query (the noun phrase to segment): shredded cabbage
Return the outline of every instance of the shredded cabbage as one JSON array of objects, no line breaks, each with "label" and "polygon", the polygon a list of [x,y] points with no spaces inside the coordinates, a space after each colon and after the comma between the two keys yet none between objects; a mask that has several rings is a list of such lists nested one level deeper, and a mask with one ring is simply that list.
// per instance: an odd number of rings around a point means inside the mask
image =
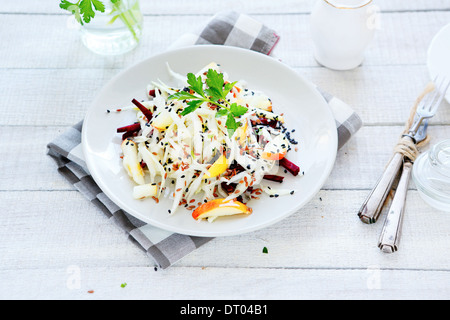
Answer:
[{"label": "shredded cabbage", "polygon": [[[152,197],[158,199],[167,195],[174,200],[169,213],[174,214],[181,205],[190,209],[219,197],[227,200],[241,199],[246,192],[256,189],[261,189],[270,195],[279,194],[293,194],[293,190],[281,190],[277,192],[261,184],[265,175],[271,172],[278,164],[279,157],[283,157],[291,148],[290,139],[285,135],[284,118],[272,111],[272,102],[264,93],[250,90],[245,81],[238,81],[227,96],[227,100],[231,103],[235,102],[248,108],[248,112],[235,120],[241,125],[230,137],[226,125],[226,116],[217,117],[216,110],[204,102],[198,109],[184,116],[180,114],[188,105],[185,101],[168,100],[169,96],[187,88],[187,78],[175,72],[167,65],[168,72],[179,87],[174,88],[159,80],[151,82],[147,87],[148,100],[141,103],[153,113],[153,118],[149,121],[139,109],[129,107],[125,110],[136,110],[136,121],[141,124],[141,130],[134,136],[126,138],[135,142],[136,148],[122,148],[127,162],[125,169],[134,168],[138,165],[143,168],[143,177],[136,178],[136,173],[129,176],[134,179],[137,185],[135,193],[139,198]],[[204,178],[212,164],[222,155],[226,155],[227,165],[224,171],[211,178]],[[221,70],[218,64],[210,63],[198,72],[197,76],[204,77],[208,68],[223,73],[225,81],[229,81],[228,75]],[[227,191],[229,186],[234,186],[232,192]],[[130,166],[130,161],[138,162]],[[124,153],[133,152],[132,156]]]}]

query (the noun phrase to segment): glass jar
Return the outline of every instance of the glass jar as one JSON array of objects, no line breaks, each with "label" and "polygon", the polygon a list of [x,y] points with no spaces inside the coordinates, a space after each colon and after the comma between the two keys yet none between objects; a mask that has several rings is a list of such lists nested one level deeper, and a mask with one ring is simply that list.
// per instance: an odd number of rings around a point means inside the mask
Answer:
[{"label": "glass jar", "polygon": [[139,0],[119,0],[113,1],[109,0],[104,2],[105,8],[105,12],[96,12],[95,16],[89,23],[85,23],[81,28],[81,37],[82,41],[87,48],[96,53],[102,55],[116,55],[128,52],[135,48],[138,44],[142,35],[143,23],[143,17],[140,8]]},{"label": "glass jar", "polygon": [[450,140],[445,140],[435,145],[428,152],[421,154],[416,160],[413,169],[413,179],[422,198],[430,205],[438,210],[450,212]]},{"label": "glass jar", "polygon": [[372,0],[317,0],[311,12],[311,34],[314,45],[314,54],[318,63],[328,68],[336,70],[348,70],[353,69],[361,65],[364,59],[364,53],[366,48],[373,39],[375,31],[379,26],[379,22],[378,7],[372,4]]}]

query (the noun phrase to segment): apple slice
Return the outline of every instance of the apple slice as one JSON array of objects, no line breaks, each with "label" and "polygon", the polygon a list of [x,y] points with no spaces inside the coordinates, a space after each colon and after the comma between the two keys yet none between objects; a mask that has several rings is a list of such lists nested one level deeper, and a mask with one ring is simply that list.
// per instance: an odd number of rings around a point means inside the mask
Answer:
[{"label": "apple slice", "polygon": [[241,145],[244,145],[247,139],[248,122],[246,121],[244,125],[240,127],[236,130],[236,138]]},{"label": "apple slice", "polygon": [[228,167],[228,162],[225,155],[222,155],[217,159],[209,169],[207,173],[204,176],[205,179],[213,178],[218,176],[224,172],[225,172]]},{"label": "apple slice", "polygon": [[241,105],[247,105],[251,108],[253,109],[255,108],[264,110],[270,112],[272,111],[272,102],[269,97],[264,94],[260,92],[254,91],[246,91],[238,101]]},{"label": "apple slice", "polygon": [[218,73],[222,73],[220,67],[217,63],[213,62],[212,62],[208,64],[207,65],[197,72],[196,77],[202,77],[203,82],[206,78],[206,74],[210,68],[211,69],[217,71]]},{"label": "apple slice", "polygon": [[156,184],[146,184],[142,185],[136,186],[133,189],[133,197],[136,199],[142,199],[156,196],[158,192],[158,188]]},{"label": "apple slice", "polygon": [[169,112],[165,109],[164,110],[155,116],[154,116],[151,124],[152,126],[160,131],[164,131],[164,130],[168,129],[173,122],[173,120]]},{"label": "apple slice", "polygon": [[252,209],[248,207],[244,204],[236,200],[215,199],[203,204],[199,207],[192,213],[192,217],[197,220],[215,218],[222,216],[227,216],[239,214],[246,214],[248,215],[252,213]]},{"label": "apple slice", "polygon": [[268,160],[280,160],[284,158],[286,156],[289,145],[289,141],[287,139],[285,135],[281,134],[277,136],[273,139],[273,140],[267,143],[261,156],[263,159]]},{"label": "apple slice", "polygon": [[138,152],[136,144],[131,139],[127,139],[122,142],[121,146],[123,153],[123,165],[129,176],[139,185],[145,184],[144,176],[144,172],[138,159]]},{"label": "apple slice", "polygon": [[284,158],[287,152],[288,151],[284,151],[282,152],[275,153],[269,152],[263,152],[261,156],[263,159],[268,160],[280,160]]}]

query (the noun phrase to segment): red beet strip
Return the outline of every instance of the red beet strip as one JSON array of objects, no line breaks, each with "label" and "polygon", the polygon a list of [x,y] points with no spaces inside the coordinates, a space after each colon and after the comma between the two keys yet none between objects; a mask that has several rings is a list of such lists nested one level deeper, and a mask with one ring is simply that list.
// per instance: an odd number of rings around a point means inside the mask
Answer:
[{"label": "red beet strip", "polygon": [[287,170],[292,174],[295,176],[296,176],[299,174],[300,168],[296,165],[287,159],[285,158],[284,158],[279,161],[279,164]]},{"label": "red beet strip", "polygon": [[133,123],[135,124],[128,125],[123,127],[117,128],[117,133],[128,132],[133,132],[138,131],[142,128],[141,127],[140,123]]},{"label": "red beet strip", "polygon": [[222,182],[221,185],[224,190],[229,194],[233,193],[235,191],[236,185],[237,184],[232,183],[228,185],[226,182]]},{"label": "red beet strip", "polygon": [[251,120],[252,126],[261,125],[269,126],[273,128],[276,128],[278,123],[278,121],[274,120],[270,120],[263,118],[258,118],[258,120],[256,121]]},{"label": "red beet strip", "polygon": [[149,122],[152,118],[152,112],[138,101],[135,99],[133,99],[132,102],[135,106],[136,105],[139,109],[144,115],[147,119]]},{"label": "red beet strip", "polygon": [[126,131],[128,132],[124,132],[122,136],[122,140],[125,140],[132,137],[136,136],[137,132],[138,131]]},{"label": "red beet strip", "polygon": [[271,175],[264,175],[264,179],[276,182],[282,183],[284,178],[283,176]]}]

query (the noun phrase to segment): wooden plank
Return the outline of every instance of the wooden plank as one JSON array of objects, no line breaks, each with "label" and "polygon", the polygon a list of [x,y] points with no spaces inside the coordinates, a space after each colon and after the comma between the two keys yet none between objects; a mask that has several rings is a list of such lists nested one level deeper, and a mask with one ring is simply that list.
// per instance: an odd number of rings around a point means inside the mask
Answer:
[{"label": "wooden plank", "polygon": [[[4,106],[0,120],[0,125],[16,126],[29,125],[47,125],[67,126],[72,125],[83,119],[90,105],[102,87],[120,71],[120,69],[16,69],[0,70],[0,105]],[[294,68],[297,72],[324,90],[334,95],[351,106],[360,116],[366,125],[374,126],[383,125],[402,125],[406,120],[415,101],[429,80],[427,68],[423,66],[364,66],[355,70],[343,72],[334,71],[324,68]],[[436,116],[433,120],[433,124],[444,125],[450,124],[450,104],[444,101]]]},{"label": "wooden plank", "polygon": [[[382,270],[396,270],[449,271],[450,256],[442,253],[449,251],[450,216],[429,208],[419,197],[416,191],[409,191],[400,250],[394,254],[384,254],[376,246],[382,226],[383,216],[378,224],[365,225],[355,215],[367,193],[367,191],[345,190],[341,191],[322,191],[301,210],[272,226],[247,234],[215,239],[193,252],[177,263],[174,267],[270,268],[315,269],[356,269],[365,270],[370,267]],[[34,191],[0,192],[0,199],[3,206],[2,221],[0,225],[0,250],[2,254],[1,272],[12,270],[46,269],[50,263],[53,269],[64,269],[70,266],[119,268],[128,266],[139,267],[153,266],[153,262],[112,223],[96,208],[75,191],[46,192]],[[262,252],[264,247],[268,248],[267,255]]]},{"label": "wooden plank", "polygon": [[[411,103],[428,78],[425,65],[426,49],[433,35],[450,20],[448,0],[380,0],[384,13],[382,26],[362,68],[347,72],[336,72],[318,67],[312,56],[311,41],[307,32],[310,1],[208,1],[208,6],[180,0],[144,2],[146,37],[137,51],[121,57],[104,58],[93,55],[82,46],[78,37],[65,28],[67,16],[58,9],[54,1],[23,0],[4,3],[0,20],[0,37],[6,45],[0,47],[0,103],[2,110],[0,133],[2,137],[0,195],[2,218],[0,225],[0,240],[2,288],[0,298],[88,298],[173,299],[179,298],[268,299],[272,298],[363,299],[449,299],[450,280],[448,242],[450,215],[432,209],[421,200],[411,183],[400,251],[392,255],[381,254],[376,245],[383,221],[369,227],[359,222],[356,212],[385,164]],[[198,26],[213,13],[226,6],[253,14],[277,30],[283,36],[276,54],[312,81],[351,104],[361,115],[366,125],[340,153],[334,170],[322,191],[303,209],[273,226],[250,234],[215,239],[183,259],[169,270],[155,272],[149,258],[128,239],[126,235],[58,175],[52,162],[45,154],[45,144],[63,130],[83,117],[89,103],[101,87],[119,71],[151,55],[162,51],[190,26]],[[429,129],[433,136],[432,143],[449,136],[450,107],[445,103]],[[68,287],[75,268],[80,270],[81,288]],[[268,254],[262,254],[262,247],[268,247]]]},{"label": "wooden plank", "polygon": [[[40,191],[74,190],[57,172],[55,164],[51,158],[46,155],[46,145],[62,132],[67,127],[35,127],[19,126],[17,127],[0,127],[0,135],[3,139],[3,148],[0,148],[0,156],[2,160],[0,186],[0,191],[26,190],[31,191],[42,190]],[[334,169],[323,188],[329,190],[336,190],[357,189],[370,190],[383,171],[384,167],[391,157],[395,145],[402,131],[402,127],[396,126],[381,127],[377,126],[367,126],[362,129],[338,154]],[[424,150],[446,137],[450,137],[450,126],[436,126],[432,125],[429,130],[431,138],[430,144]],[[380,140],[384,143],[376,143]]]},{"label": "wooden plank", "polygon": [[[172,15],[213,14],[219,11],[232,9],[248,13],[259,14],[300,13],[309,13],[314,3],[314,0],[286,0],[278,1],[260,0],[256,1],[230,0],[225,2],[217,0],[199,0],[195,1],[181,0],[173,0],[169,1],[161,0],[146,1],[140,1],[142,12],[146,15]],[[450,9],[448,1],[444,0],[416,0],[412,1],[394,0],[378,0],[374,2],[384,11],[412,11],[435,10],[446,10]],[[2,6],[1,13],[25,13],[48,14],[61,14],[62,10],[58,7],[58,2],[47,0],[36,1],[30,0],[24,0],[20,1],[8,1]]]},{"label": "wooden plank", "polygon": [[2,176],[0,180],[0,190],[75,190],[57,171],[57,167],[55,163],[50,157],[46,155],[47,150],[46,146],[50,142],[64,131],[66,127],[20,127],[2,127],[0,130],[2,138],[2,147],[0,152],[2,160],[2,164],[0,168],[0,172]]},{"label": "wooden plank", "polygon": [[[63,15],[40,16],[39,15],[1,15],[0,21],[6,28],[0,28],[0,38],[10,45],[0,47],[0,68],[51,68],[55,69],[86,68],[117,68],[121,69],[163,51],[183,34],[201,27],[210,16],[179,16],[176,24],[164,16],[145,16],[144,37],[139,47],[131,53],[117,57],[104,57],[95,55],[86,49],[81,42],[78,32],[66,29],[67,17]],[[448,24],[450,12],[416,12],[411,13],[385,13],[382,17],[382,25],[374,41],[367,51],[365,65],[423,65],[426,61],[426,52],[432,38],[441,28]],[[264,22],[278,32],[282,37],[275,54],[291,67],[305,67],[318,66],[313,56],[313,45],[309,32],[309,18],[304,15],[289,14],[264,16]],[[42,34],[48,35],[43,39]]]},{"label": "wooden plank", "polygon": [[[348,299],[365,300],[405,300],[410,299],[429,300],[447,300],[450,296],[448,289],[450,278],[449,272],[443,271],[432,272],[417,270],[379,270],[375,268],[344,270],[269,268],[194,268],[176,267],[166,271],[154,272],[152,268],[135,266],[111,268],[107,266],[99,267],[90,267],[73,265],[62,268],[43,268],[20,270],[6,270],[0,273],[3,289],[0,293],[0,299],[11,300],[35,299],[104,300],[209,300],[213,299],[237,301],[229,304],[237,304],[239,299],[258,300],[307,300],[314,299],[344,300]],[[267,315],[274,315],[273,311],[269,307]],[[182,310],[170,310],[177,313]],[[121,287],[124,282],[126,287]]]}]

